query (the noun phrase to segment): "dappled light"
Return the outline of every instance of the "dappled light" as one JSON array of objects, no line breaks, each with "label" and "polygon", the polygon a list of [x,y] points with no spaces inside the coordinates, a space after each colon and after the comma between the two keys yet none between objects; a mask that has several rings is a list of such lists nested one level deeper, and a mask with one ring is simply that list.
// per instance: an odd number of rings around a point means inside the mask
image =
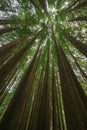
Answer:
[{"label": "dappled light", "polygon": [[1,0],[0,3],[0,130],[87,130],[87,0]]}]

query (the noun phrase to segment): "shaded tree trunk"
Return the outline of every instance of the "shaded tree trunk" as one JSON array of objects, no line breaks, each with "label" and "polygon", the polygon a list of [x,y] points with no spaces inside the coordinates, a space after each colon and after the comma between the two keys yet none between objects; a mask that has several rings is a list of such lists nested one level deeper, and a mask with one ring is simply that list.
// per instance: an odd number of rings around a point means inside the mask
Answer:
[{"label": "shaded tree trunk", "polygon": [[[77,91],[81,89],[81,87],[70,65],[62,49],[61,48],[59,43],[58,43],[54,33],[53,34],[55,44],[56,54],[57,52],[58,62],[59,70],[61,86],[63,99],[65,113],[67,128],[67,130],[76,130],[74,129],[84,130],[82,129],[86,130],[87,126],[86,119],[87,121],[87,108],[86,106],[87,98],[83,91]],[[82,97],[83,94],[85,98]],[[77,83],[77,81],[78,82],[78,86]]]},{"label": "shaded tree trunk", "polygon": [[76,1],[72,3],[69,7],[64,10],[63,13],[65,13],[69,11],[69,9],[70,9],[74,6],[80,1],[77,0]]},{"label": "shaded tree trunk", "polygon": [[83,17],[79,16],[81,17],[77,17],[73,19],[70,19],[69,22],[78,21],[87,21],[87,16],[81,16]]},{"label": "shaded tree trunk", "polygon": [[42,94],[40,107],[38,122],[36,130],[50,130],[51,123],[50,125],[51,122],[50,117],[50,101],[49,97],[50,99],[49,94],[49,86],[50,88],[49,83],[49,48],[48,50],[47,59],[46,64],[45,73],[43,86],[43,90]]},{"label": "shaded tree trunk", "polygon": [[20,29],[20,27],[9,27],[11,28],[6,28],[0,29],[0,35],[5,33],[14,31]]},{"label": "shaded tree trunk", "polygon": [[40,111],[41,98],[42,94],[43,86],[43,70],[45,69],[42,69],[39,80],[38,86],[37,86],[35,94],[34,99],[32,110],[29,121],[28,126],[28,128],[26,129],[31,130],[29,129],[33,130],[37,130],[37,124],[39,119],[39,115],[38,114]]},{"label": "shaded tree trunk", "polygon": [[20,20],[4,20],[0,19],[0,25],[13,24],[20,24],[25,22],[26,21]]},{"label": "shaded tree trunk", "polygon": [[[31,62],[31,63],[28,68],[21,81],[19,86],[14,95],[12,100],[7,109],[2,119],[0,124],[0,128],[4,130],[17,130],[21,129],[22,130],[26,129],[27,118],[28,118],[27,116],[29,109],[30,106],[29,105],[33,85],[35,77],[35,74],[37,69],[38,63],[40,56],[41,53],[39,53],[40,44],[39,46]],[[33,76],[33,80],[31,82],[31,76]],[[33,72],[33,69],[35,73],[31,73]],[[10,116],[9,114],[10,112]],[[8,119],[9,117],[9,121]]]},{"label": "shaded tree trunk", "polygon": [[60,30],[65,37],[78,49],[82,54],[83,52],[83,56],[84,54],[87,58],[87,45],[82,43],[82,42],[78,40],[65,31],[66,30],[61,29]]},{"label": "shaded tree trunk", "polygon": [[[59,93],[59,91],[57,91],[57,87],[59,86],[56,86],[55,72],[54,68],[54,64],[53,63],[52,70],[52,103],[53,109],[52,116],[53,114],[52,118],[53,116],[52,122],[53,120],[53,130],[62,130],[61,127],[61,123],[60,114],[62,113],[58,113],[61,111],[59,111],[60,107],[59,105],[60,105],[58,101],[59,101],[58,97]],[[58,94],[58,95],[57,96],[57,94]]]},{"label": "shaded tree trunk", "polygon": [[[12,74],[10,76],[4,87],[7,89],[4,91],[4,92],[0,97],[0,106],[1,106],[6,97],[10,90],[12,86],[16,80],[16,79],[18,75],[18,71],[19,73],[18,68],[16,68]],[[7,87],[8,88],[6,88],[6,87]]]},{"label": "shaded tree trunk", "polygon": [[73,55],[71,51],[67,45],[66,45],[69,51],[75,62],[77,66],[78,67],[81,74],[84,80],[87,82],[87,75],[86,74],[82,69],[78,63],[76,59]]},{"label": "shaded tree trunk", "polygon": [[15,56],[11,58],[7,63],[7,64],[4,65],[0,70],[0,95],[2,95],[2,94],[6,88],[5,86],[4,88],[5,83],[7,82],[10,75],[14,69],[20,61],[21,59],[26,53],[30,48],[35,41],[37,37],[41,31],[39,31],[36,35],[29,43],[29,44],[22,48],[18,53],[19,54],[13,55]]},{"label": "shaded tree trunk", "polygon": [[11,55],[17,48],[18,47],[24,42],[29,38],[27,37],[29,37],[33,36],[33,32],[32,34],[28,34],[21,38],[16,39],[11,41],[7,44],[2,46],[1,48],[0,46],[0,64],[2,64],[6,59],[7,61],[7,57],[8,59]]},{"label": "shaded tree trunk", "polygon": [[71,11],[74,11],[83,7],[86,7],[87,5],[87,0],[84,0],[84,1],[77,4],[76,6],[69,10],[69,14]]},{"label": "shaded tree trunk", "polygon": [[59,105],[57,105],[59,109],[59,113],[60,119],[61,130],[65,130],[66,128],[64,127],[66,127],[64,123],[64,119],[63,106],[62,102],[60,102],[64,99],[62,99],[61,88],[58,80],[59,78],[58,71],[56,74],[56,81],[58,93],[57,96],[59,100],[57,101],[59,101]]},{"label": "shaded tree trunk", "polygon": [[44,12],[48,15],[47,5],[46,0],[42,1],[44,0],[39,0],[39,1],[41,5],[44,10]]}]

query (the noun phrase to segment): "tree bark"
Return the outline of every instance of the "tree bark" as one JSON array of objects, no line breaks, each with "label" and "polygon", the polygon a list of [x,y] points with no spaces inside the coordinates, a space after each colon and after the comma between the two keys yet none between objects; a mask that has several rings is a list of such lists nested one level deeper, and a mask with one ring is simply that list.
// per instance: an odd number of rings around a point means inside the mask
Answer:
[{"label": "tree bark", "polygon": [[[25,123],[26,124],[27,122],[27,118],[28,118],[27,116],[29,109],[30,106],[29,105],[33,85],[35,77],[35,74],[36,73],[37,69],[38,63],[40,56],[41,53],[39,53],[40,44],[39,46],[31,62],[31,63],[28,68],[21,81],[18,88],[15,93],[12,100],[7,109],[0,123],[0,128],[4,130],[17,130],[21,129],[22,130],[26,129]],[[31,74],[33,77],[32,83],[31,80]],[[33,73],[32,72],[34,69],[35,73]],[[10,112],[10,116],[9,114]],[[8,119],[9,117],[9,121]]]},{"label": "tree bark", "polygon": [[[2,95],[1,94],[0,101],[0,106],[1,106],[7,95],[12,86],[16,80],[19,70],[18,72],[18,68],[16,68],[12,74],[10,76],[4,87],[6,88],[6,89]],[[8,86],[7,88],[5,87]]]},{"label": "tree bark", "polygon": [[[52,106],[53,106],[53,111],[52,114],[53,116],[52,116],[53,118],[52,118],[52,121],[53,121],[53,130],[63,130],[61,129],[61,120],[60,120],[60,115],[61,113],[59,113],[60,111],[59,110],[60,109],[59,102],[58,103],[59,99],[58,99],[59,91],[57,91],[57,88],[58,86],[56,86],[56,79],[55,79],[55,70],[54,70],[54,64],[52,65]],[[58,92],[58,93],[57,92]],[[57,95],[58,94],[58,95]]]},{"label": "tree bark", "polygon": [[82,53],[83,53],[83,55],[87,57],[87,45],[82,43],[82,42],[78,40],[65,31],[66,30],[60,29],[60,33],[61,31],[62,33],[72,44],[73,45]]},{"label": "tree bark", "polygon": [[14,31],[20,29],[20,27],[9,27],[11,28],[6,28],[0,29],[0,35],[6,33]]},{"label": "tree bark", "polygon": [[72,19],[70,19],[69,22],[78,21],[87,21],[87,16],[81,16],[83,17],[79,17]]},{"label": "tree bark", "polygon": [[2,94],[6,88],[5,86],[4,88],[4,86],[10,75],[14,69],[20,61],[22,57],[23,57],[33,44],[41,31],[39,31],[36,35],[29,43],[29,44],[22,48],[18,53],[19,54],[13,55],[15,56],[11,58],[7,63],[7,64],[4,65],[0,70],[0,95],[2,95]]},{"label": "tree bark", "polygon": [[4,44],[1,48],[0,46],[0,64],[1,64],[11,56],[11,55],[17,48],[18,47],[30,37],[33,36],[34,33],[30,33],[32,34],[28,34],[24,36],[21,38],[16,39],[11,41],[5,45]]},{"label": "tree bark", "polygon": [[68,8],[63,11],[64,14],[70,10],[68,9],[70,9],[78,3],[78,0],[77,0],[71,4]]},{"label": "tree bark", "polygon": [[4,20],[0,19],[0,25],[13,24],[21,24],[25,22],[22,20]]},{"label": "tree bark", "polygon": [[83,7],[86,7],[87,5],[87,0],[84,0],[84,1],[77,4],[76,6],[69,10],[69,14],[71,11],[74,11]]},{"label": "tree bark", "polygon": [[33,130],[37,130],[37,124],[39,119],[39,115],[38,114],[40,111],[41,98],[42,94],[43,86],[43,70],[45,69],[42,68],[39,80],[38,86],[37,86],[35,94],[34,99],[32,110],[31,115],[29,120],[28,127],[27,129],[30,130],[30,129]]},{"label": "tree bark", "polygon": [[49,48],[48,50],[47,59],[46,64],[45,73],[43,86],[43,90],[42,94],[40,107],[38,122],[36,130],[50,130],[50,125],[51,127],[50,122],[51,124],[50,119],[50,103],[49,90],[49,86],[50,88],[49,83]]},{"label": "tree bark", "polygon": [[75,62],[77,66],[78,67],[81,74],[84,80],[87,82],[87,75],[86,74],[82,69],[78,63],[76,59],[73,55],[71,51],[67,45],[66,45],[69,51]]},{"label": "tree bark", "polygon": [[41,5],[44,10],[44,11],[46,14],[47,16],[48,14],[47,5],[46,0],[42,1],[44,0],[39,0],[39,1]]},{"label": "tree bark", "polygon": [[[84,130],[82,129],[86,130],[87,126],[86,119],[87,121],[87,108],[86,106],[87,98],[83,91],[81,90],[82,91],[78,91],[82,88],[77,80],[77,79],[67,59],[59,43],[58,43],[54,33],[53,34],[54,40],[56,52],[57,53],[58,63],[60,78],[62,94],[63,98],[64,108],[66,120],[67,128],[67,130],[76,130],[74,129]],[[84,99],[82,95],[84,95],[85,98]]]},{"label": "tree bark", "polygon": [[19,46],[25,41],[28,39],[29,35],[28,35],[24,36],[24,37],[13,40],[9,43],[5,45],[0,48],[0,64],[1,64],[11,56],[11,55],[17,48]]}]

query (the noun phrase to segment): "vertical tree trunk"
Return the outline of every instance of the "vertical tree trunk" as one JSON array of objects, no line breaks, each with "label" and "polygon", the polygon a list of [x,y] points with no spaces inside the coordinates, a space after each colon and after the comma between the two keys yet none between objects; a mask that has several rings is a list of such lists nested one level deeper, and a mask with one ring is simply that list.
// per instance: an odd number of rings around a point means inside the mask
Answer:
[{"label": "vertical tree trunk", "polygon": [[41,5],[44,10],[44,12],[48,15],[47,5],[46,0],[42,1],[44,0],[39,0],[39,1]]},{"label": "vertical tree trunk", "polygon": [[87,82],[87,75],[86,74],[82,69],[78,63],[76,59],[73,55],[71,51],[67,45],[66,45],[69,51],[75,62],[77,66],[78,67],[81,74],[84,80]]},{"label": "vertical tree trunk", "polygon": [[51,123],[50,125],[51,122],[50,119],[50,102],[49,97],[50,99],[49,94],[49,86],[50,88],[49,83],[49,48],[48,50],[47,59],[46,63],[45,74],[44,78],[43,89],[41,101],[39,114],[38,123],[36,130],[50,130]]},{"label": "vertical tree trunk", "polygon": [[56,81],[58,93],[57,96],[59,100],[58,99],[59,103],[58,105],[57,105],[59,109],[59,112],[60,116],[59,114],[60,118],[61,130],[65,130],[66,128],[64,127],[66,127],[64,123],[64,117],[65,119],[63,111],[63,105],[61,101],[64,99],[62,99],[61,90],[61,86],[59,84],[59,79],[58,81],[59,76],[57,71],[56,76]]},{"label": "vertical tree trunk", "polygon": [[[60,44],[58,44],[57,40],[54,33],[53,34],[55,46],[56,51],[58,59],[58,64],[59,68],[60,78],[62,93],[63,98],[64,108],[66,120],[67,126],[67,130],[76,130],[74,129],[84,130],[82,129],[86,130],[87,124],[86,122],[87,118],[87,110],[86,105],[87,99],[85,94],[84,93],[85,98],[82,97],[83,93],[83,91],[78,92],[78,87],[81,88],[80,84],[79,83],[76,78],[76,77],[67,59],[66,58],[64,53],[60,46]],[[77,87],[77,83],[75,82],[77,81],[79,85]],[[75,79],[76,79],[76,81],[74,80]]]},{"label": "vertical tree trunk", "polygon": [[71,4],[68,8],[63,11],[63,13],[66,13],[68,11],[80,1],[78,0],[77,0]]},{"label": "vertical tree trunk", "polygon": [[39,82],[37,87],[36,90],[35,94],[34,99],[32,110],[29,121],[28,126],[28,128],[26,129],[31,130],[29,129],[33,130],[37,130],[37,124],[39,119],[39,115],[38,114],[40,110],[41,99],[43,86],[43,70],[45,69],[42,69],[40,76]]},{"label": "vertical tree trunk", "polygon": [[22,43],[28,39],[29,35],[28,35],[24,36],[24,37],[13,40],[7,44],[1,47],[0,50],[0,64],[2,64],[6,59],[7,61],[7,57],[8,59],[14,51],[15,50],[16,50],[18,46],[22,44]]},{"label": "vertical tree trunk", "polygon": [[69,10],[69,12],[74,11],[83,7],[86,7],[87,5],[87,0],[84,0],[84,1],[77,4],[76,6]]},{"label": "vertical tree trunk", "polygon": [[1,106],[9,91],[16,80],[18,74],[17,71],[18,73],[18,68],[14,69],[14,70],[10,75],[7,81],[7,83],[6,81],[3,88],[7,88],[5,90],[2,94],[2,96],[0,91],[0,93],[1,97],[0,95],[0,106]]},{"label": "vertical tree trunk", "polygon": [[[59,102],[58,102],[59,100],[57,94],[59,94],[59,92],[57,91],[57,88],[58,86],[56,86],[56,80],[55,79],[54,63],[52,67],[52,105],[53,105],[53,113],[52,114],[53,115],[53,120],[52,121],[53,121],[53,130],[61,130],[61,120],[60,120],[60,115],[61,113],[59,113],[59,109],[60,109]],[[58,93],[57,93],[58,92]]]},{"label": "vertical tree trunk", "polygon": [[83,52],[83,56],[84,54],[87,58],[87,45],[82,43],[82,42],[71,36],[69,33],[65,32],[65,30],[61,29],[60,30],[65,37],[78,49],[82,54]]},{"label": "vertical tree trunk", "polygon": [[[39,52],[40,44],[39,46],[31,62],[31,63],[28,68],[24,76],[21,81],[19,86],[14,95],[12,100],[7,109],[3,118],[2,119],[2,120],[0,124],[0,128],[4,130],[17,130],[21,129],[22,130],[26,129],[26,126],[25,125],[27,121],[27,116],[29,109],[29,103],[32,89],[35,77],[36,69],[37,71],[38,62],[41,53],[39,53]],[[31,79],[32,71],[32,70],[35,69],[35,73],[33,73],[33,78],[32,83],[30,79]],[[10,116],[9,114],[10,112]],[[9,117],[9,121],[8,119]],[[39,57],[38,55],[39,54]]]},{"label": "vertical tree trunk", "polygon": [[2,95],[2,94],[6,88],[5,86],[4,88],[4,86],[10,75],[17,65],[18,61],[19,63],[21,59],[26,53],[30,48],[35,41],[41,31],[39,31],[34,38],[30,41],[28,45],[27,45],[18,52],[18,54],[14,55],[15,56],[11,58],[7,63],[7,64],[4,65],[0,70],[0,95]]}]

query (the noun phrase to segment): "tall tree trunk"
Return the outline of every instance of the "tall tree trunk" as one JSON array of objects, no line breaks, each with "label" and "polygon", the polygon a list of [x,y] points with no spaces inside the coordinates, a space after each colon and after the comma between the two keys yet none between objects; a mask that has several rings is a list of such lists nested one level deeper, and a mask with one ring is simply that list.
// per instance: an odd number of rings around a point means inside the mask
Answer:
[{"label": "tall tree trunk", "polygon": [[14,31],[20,29],[20,27],[9,27],[11,28],[6,28],[0,29],[0,35],[5,33]]},{"label": "tall tree trunk", "polygon": [[14,50],[18,49],[16,48],[20,46],[18,45],[20,45],[28,39],[28,37],[33,36],[33,32],[32,34],[28,34],[21,38],[16,39],[11,41],[7,44],[1,47],[0,48],[0,64],[2,64],[6,59],[7,61],[7,57],[8,59],[14,51]]},{"label": "tall tree trunk", "polygon": [[64,116],[63,109],[63,105],[61,101],[64,99],[62,99],[61,88],[59,82],[58,78],[59,80],[59,75],[57,71],[56,76],[56,81],[58,93],[57,96],[59,100],[58,99],[59,104],[57,105],[59,109],[59,113],[60,119],[61,130],[65,130],[66,128],[64,127],[66,127],[64,123]]},{"label": "tall tree trunk", "polygon": [[69,22],[78,21],[87,21],[87,16],[81,16],[83,17],[79,16],[81,17],[77,17],[73,19],[70,19]]},{"label": "tall tree trunk", "polygon": [[50,122],[51,124],[50,115],[50,99],[49,95],[50,91],[49,93],[49,86],[50,88],[49,83],[49,48],[48,51],[46,64],[45,73],[43,86],[43,90],[41,100],[40,108],[39,115],[37,116],[39,116],[38,120],[38,124],[36,130],[50,130],[51,125]]},{"label": "tall tree trunk", "polygon": [[39,0],[39,1],[41,5],[44,10],[44,11],[46,14],[47,16],[48,14],[48,12],[46,0],[42,1],[44,0]]},{"label": "tall tree trunk", "polygon": [[67,45],[66,45],[69,51],[75,62],[77,66],[78,67],[81,74],[84,80],[87,82],[87,75],[86,74],[82,69],[78,63],[76,59],[73,55],[71,51]]},{"label": "tall tree trunk", "polygon": [[37,130],[37,124],[39,119],[39,115],[38,114],[40,110],[41,99],[43,87],[43,70],[45,69],[42,69],[41,72],[39,82],[37,87],[36,90],[35,94],[34,99],[32,110],[29,121],[28,126],[28,128],[26,129],[31,130],[29,129],[33,130]]},{"label": "tall tree trunk", "polygon": [[74,11],[83,7],[86,7],[87,5],[87,0],[84,0],[84,1],[77,4],[76,6],[69,10],[69,14],[71,11]]},{"label": "tall tree trunk", "polygon": [[13,24],[20,24],[25,22],[26,21],[20,20],[4,20],[0,19],[0,25]]},{"label": "tall tree trunk", "polygon": [[[4,91],[4,93],[1,95],[1,97],[0,97],[0,107],[5,99],[8,93],[8,94],[13,84],[14,84],[15,81],[15,82],[18,75],[18,72],[20,72],[18,71],[18,68],[15,69],[11,76],[9,78],[4,87],[7,89]],[[7,87],[7,88],[6,87]]]},{"label": "tall tree trunk", "polygon": [[18,52],[18,54],[14,55],[15,56],[11,58],[7,63],[7,64],[4,65],[0,70],[0,95],[2,95],[2,94],[6,88],[5,86],[4,88],[4,86],[10,75],[20,61],[21,59],[26,53],[30,48],[35,41],[38,36],[39,35],[41,31],[39,31],[34,38],[30,41],[28,45],[27,45]]},{"label": "tall tree trunk", "polygon": [[80,1],[77,0],[74,2],[67,8],[63,11],[64,15],[68,10],[69,12],[69,8],[70,9],[74,6]]},{"label": "tall tree trunk", "polygon": [[[71,67],[62,49],[61,48],[59,43],[58,43],[54,33],[53,34],[55,46],[56,51],[58,59],[58,64],[59,68],[60,78],[62,93],[64,106],[66,121],[67,125],[67,130],[76,130],[74,129],[84,130],[82,129],[86,130],[87,126],[86,119],[87,121],[87,109],[86,104],[87,100],[86,95],[84,95],[86,100],[84,100],[83,96],[82,98],[83,92],[84,91],[78,91],[78,87],[79,87],[80,88],[81,88],[81,87]],[[80,86],[78,86],[77,87],[77,81],[79,85]],[[76,83],[75,80],[76,78]]]},{"label": "tall tree trunk", "polygon": [[83,52],[83,56],[84,54],[87,58],[87,45],[82,43],[82,42],[78,40],[65,31],[66,30],[61,29],[60,30],[65,37],[78,49],[82,54]]},{"label": "tall tree trunk", "polygon": [[55,71],[54,68],[54,63],[52,66],[52,98],[53,112],[52,113],[53,117],[53,121],[52,119],[53,123],[53,130],[63,130],[61,129],[61,125],[60,114],[62,114],[58,112],[60,112],[59,109],[60,109],[59,102],[57,101],[59,101],[57,93],[59,94],[59,91],[57,91],[57,87],[59,86],[56,86]]},{"label": "tall tree trunk", "polygon": [[[27,122],[27,118],[28,118],[27,116],[29,109],[30,106],[29,105],[33,85],[35,77],[35,74],[37,69],[38,63],[41,53],[39,53],[40,44],[39,46],[31,62],[31,63],[28,68],[20,83],[20,84],[14,95],[12,100],[7,109],[2,119],[0,124],[0,128],[4,130],[17,130],[21,129],[22,130],[26,129],[26,125],[25,125]],[[33,79],[31,83],[31,75],[33,74]],[[35,73],[33,73],[32,73],[34,69]],[[10,112],[10,116],[9,114]],[[8,119],[9,117],[9,121]]]}]

